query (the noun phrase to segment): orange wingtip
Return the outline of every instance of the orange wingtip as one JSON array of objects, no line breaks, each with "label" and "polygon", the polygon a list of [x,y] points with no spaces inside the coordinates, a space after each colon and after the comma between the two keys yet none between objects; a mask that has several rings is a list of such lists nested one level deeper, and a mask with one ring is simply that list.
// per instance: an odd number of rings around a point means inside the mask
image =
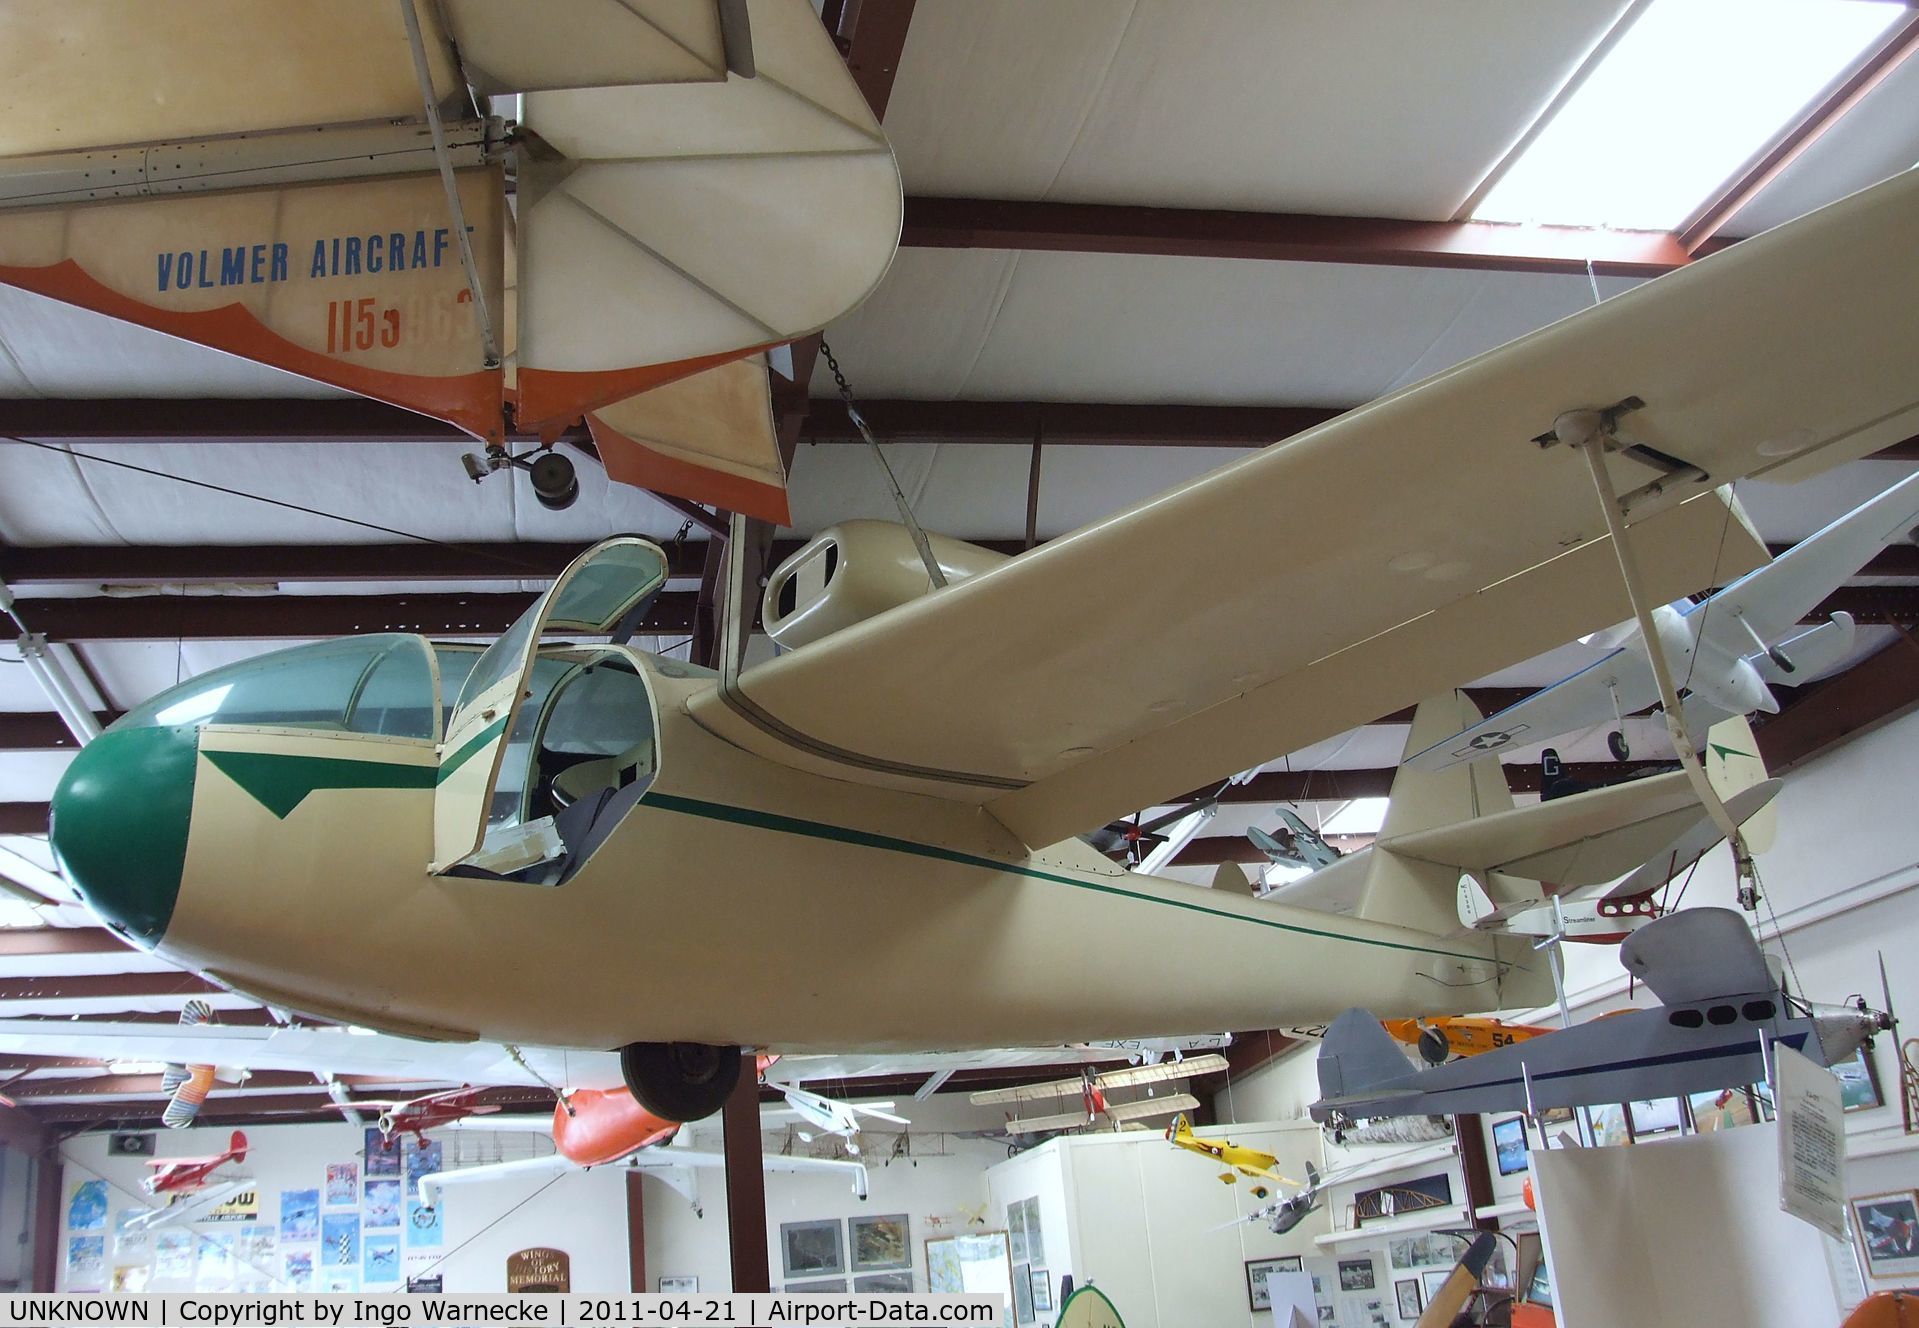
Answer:
[{"label": "orange wingtip", "polygon": [[737,512],[781,526],[791,525],[788,497],[784,487],[701,466],[663,454],[609,427],[599,416],[589,413],[585,418],[608,477],[616,482],[710,504],[724,511]]},{"label": "orange wingtip", "polygon": [[541,369],[520,365],[516,374],[518,403],[517,424],[522,431],[537,432],[547,425],[562,426],[588,412],[673,381],[788,343],[784,339],[690,359],[621,369],[585,372]]}]

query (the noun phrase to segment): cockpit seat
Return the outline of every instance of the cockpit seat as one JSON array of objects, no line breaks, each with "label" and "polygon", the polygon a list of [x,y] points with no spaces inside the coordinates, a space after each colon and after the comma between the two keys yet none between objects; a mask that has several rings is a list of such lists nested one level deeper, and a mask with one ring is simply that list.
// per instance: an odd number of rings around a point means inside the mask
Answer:
[{"label": "cockpit seat", "polygon": [[570,766],[553,777],[550,785],[554,807],[561,809],[630,783],[642,773],[650,773],[653,765],[653,742],[650,736],[618,755],[587,761]]}]

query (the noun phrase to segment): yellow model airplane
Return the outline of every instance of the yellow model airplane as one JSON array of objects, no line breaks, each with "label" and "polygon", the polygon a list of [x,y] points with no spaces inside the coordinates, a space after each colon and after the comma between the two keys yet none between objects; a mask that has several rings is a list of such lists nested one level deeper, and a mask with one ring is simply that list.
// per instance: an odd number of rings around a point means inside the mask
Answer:
[{"label": "yellow model airplane", "polygon": [[[1648,596],[1664,602],[1760,566],[1765,550],[1717,486],[1749,474],[1790,481],[1868,453],[1918,430],[1919,176],[1907,175],[1687,267],[1015,559],[869,522],[823,532],[770,577],[763,616],[784,653],[742,669],[755,575],[747,539],[732,540],[719,673],[627,645],[668,564],[652,543],[618,538],[588,551],[485,652],[398,633],[307,645],[201,675],[135,709],[77,755],[53,798],[53,845],[91,907],[137,944],[269,1003],[417,1037],[613,1050],[646,1109],[679,1121],[715,1110],[750,1052],[956,1049],[1277,1027],[1371,1004],[1424,1016],[1539,1005],[1550,991],[1545,962],[1522,937],[1458,932],[1456,882],[1488,855],[1469,825],[1417,836],[1350,869],[1354,912],[1343,917],[1126,872],[1075,837],[1617,621],[1628,608],[1587,458],[1612,476]],[[606,12],[702,15],[705,82],[656,117],[650,98],[676,96],[674,40],[623,27],[619,44],[515,41],[508,7],[448,0],[456,42],[430,23],[424,58],[386,5],[329,5],[324,26],[353,35],[354,52],[299,80],[241,43],[106,4],[71,5],[112,76],[85,77],[111,99],[22,95],[0,134],[0,279],[247,354],[300,343],[278,363],[498,433],[497,374],[467,337],[500,290],[492,230],[472,271],[438,236],[458,207],[435,189],[449,150],[409,120],[410,176],[306,193],[323,161],[274,161],[266,174],[108,188],[62,145],[146,143],[140,161],[194,163],[196,135],[221,135],[222,151],[324,149],[312,126],[367,121],[426,89],[528,88],[519,186],[519,421],[593,409],[671,375],[817,328],[878,279],[865,225],[838,250],[846,209],[810,172],[843,170],[896,198],[898,177],[849,78],[821,63],[808,4],[749,0],[756,79],[711,5],[622,5]],[[358,290],[374,233],[384,265],[399,233],[426,309],[459,314],[409,363],[406,311]],[[1593,825],[1556,811],[1538,849],[1574,885],[1638,865]],[[757,239],[766,217],[792,221],[782,171],[834,200],[796,258]],[[27,92],[76,73],[40,42],[0,41],[0,70]],[[499,162],[481,125],[462,206],[494,223]],[[195,189],[238,206],[218,236],[178,200]],[[272,108],[276,138],[233,135],[235,109]],[[1155,604],[1160,630],[1141,634],[1113,604]],[[327,236],[357,236],[360,272],[335,264]],[[248,227],[297,216],[305,230],[281,242]],[[604,233],[614,267],[575,250]],[[1607,789],[1609,817],[1648,795]],[[613,69],[642,45],[665,63]],[[499,68],[452,70],[482,50]],[[310,260],[275,267],[278,242]]]},{"label": "yellow model airplane", "polygon": [[[1270,1153],[1233,1143],[1229,1140],[1207,1140],[1194,1135],[1186,1117],[1182,1114],[1175,1119],[1166,1131],[1166,1137],[1176,1147],[1208,1157],[1230,1168],[1218,1177],[1225,1184],[1235,1184],[1240,1175],[1291,1185],[1299,1184],[1276,1171],[1277,1158]],[[1253,1189],[1254,1195],[1263,1199],[1271,1192],[1261,1185]]]}]

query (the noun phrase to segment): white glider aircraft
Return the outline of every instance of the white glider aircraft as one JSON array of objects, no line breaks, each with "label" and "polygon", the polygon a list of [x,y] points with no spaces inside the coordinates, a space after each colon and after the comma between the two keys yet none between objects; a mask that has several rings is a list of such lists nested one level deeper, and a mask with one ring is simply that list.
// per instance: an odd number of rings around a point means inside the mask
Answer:
[{"label": "white glider aircraft", "polygon": [[[1719,720],[1756,711],[1776,713],[1780,707],[1771,686],[1806,681],[1843,659],[1852,648],[1855,622],[1843,610],[1817,626],[1795,631],[1806,615],[1885,546],[1910,538],[1919,520],[1919,475],[1895,485],[1798,544],[1770,563],[1698,602],[1679,601],[1657,607],[1652,614],[1659,642],[1678,681],[1688,690],[1682,701],[1689,733],[1703,734]],[[1638,627],[1630,622],[1586,638],[1586,644],[1610,650],[1580,671],[1406,758],[1412,769],[1435,771],[1514,746],[1528,746],[1609,719],[1619,726],[1608,735],[1611,752],[1622,761],[1631,754],[1623,733],[1623,716],[1658,702],[1658,691]]]},{"label": "white glider aircraft", "polygon": [[[683,1121],[716,1109],[750,1053],[1016,1046],[1313,1022],[1366,1002],[1414,1015],[1538,1005],[1550,989],[1544,961],[1521,938],[1456,933],[1455,880],[1404,879],[1342,918],[1126,872],[1074,837],[1619,620],[1629,608],[1607,526],[1617,520],[1656,603],[1732,579],[1762,564],[1765,552],[1719,486],[1746,475],[1804,477],[1898,441],[1919,422],[1919,178],[1906,175],[1738,245],[1017,558],[934,539],[923,567],[904,531],[870,522],[821,534],[770,578],[763,617],[785,653],[741,670],[751,556],[733,539],[719,675],[624,644],[667,571],[660,549],[630,538],[591,549],[484,655],[400,634],[304,646],[203,675],[140,706],[79,752],[53,799],[52,843],[91,908],[135,942],[269,1004],[428,1039],[619,1050],[625,1083],[652,1112]],[[462,107],[471,88],[526,91],[517,135],[517,421],[552,423],[821,327],[878,280],[898,220],[898,173],[805,0],[749,0],[753,79],[725,5],[618,5],[584,29],[479,0],[446,0],[420,45],[383,4],[333,3],[309,33],[221,27],[216,42],[168,9],[137,20],[104,1],[71,5],[94,102],[65,96],[77,66],[0,30],[15,110],[0,131],[0,279],[424,409],[498,437],[503,385],[478,349],[504,281],[476,269],[503,251],[497,143],[484,119],[462,131],[476,174],[443,198],[444,134],[412,117],[401,176],[317,183],[326,136],[302,127],[364,123],[416,95]],[[442,314],[448,340],[409,342],[407,310],[363,289],[371,235]],[[86,149],[156,139],[126,189],[101,185]],[[274,119],[258,136],[221,137],[218,173],[193,135],[233,131],[236,109]],[[1165,629],[1143,638],[1109,612],[1116,601],[1164,605]],[[240,38],[308,54],[327,77],[292,78]],[[238,172],[239,150],[278,154],[264,177]],[[474,264],[439,241],[477,226]],[[684,13],[701,33],[655,41]]]}]

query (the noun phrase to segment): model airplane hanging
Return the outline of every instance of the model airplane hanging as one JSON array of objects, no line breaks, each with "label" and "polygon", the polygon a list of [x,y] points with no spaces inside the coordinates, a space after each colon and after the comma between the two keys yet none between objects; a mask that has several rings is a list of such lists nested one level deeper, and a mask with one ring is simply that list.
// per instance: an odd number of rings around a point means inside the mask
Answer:
[{"label": "model airplane hanging", "polygon": [[1532,1110],[1674,1097],[1767,1079],[1761,1037],[1801,1052],[1823,1065],[1839,1064],[1891,1024],[1889,1015],[1858,1006],[1812,1007],[1785,995],[1741,915],[1721,908],[1695,908],[1669,914],[1634,932],[1620,948],[1623,966],[1663,1003],[1655,1008],[1630,1010],[1445,1065],[1417,1071],[1369,1013],[1352,1009],[1335,1020],[1320,1048],[1318,1068],[1322,1099],[1310,1109],[1315,1120],[1420,1114]]},{"label": "model airplane hanging", "polygon": [[[973,1105],[1037,1104],[1063,1104],[1062,1100],[1075,1096],[1081,1100],[1078,1109],[1031,1117],[1008,1118],[1004,1132],[1015,1136],[1066,1133],[1104,1124],[1120,1129],[1142,1120],[1196,1109],[1199,1101],[1185,1090],[1159,1094],[1158,1085],[1174,1084],[1228,1069],[1228,1062],[1220,1055],[1204,1054],[1188,1058],[1094,1073],[1089,1070],[1079,1078],[975,1092],[968,1098]],[[1108,1094],[1118,1089],[1146,1088],[1150,1095],[1125,1101],[1111,1101]]]},{"label": "model airplane hanging", "polygon": [[[1228,1168],[1218,1178],[1227,1185],[1236,1184],[1240,1175],[1272,1183],[1294,1185],[1300,1183],[1277,1172],[1277,1157],[1265,1151],[1237,1144],[1228,1139],[1216,1140],[1200,1138],[1194,1134],[1186,1116],[1181,1114],[1167,1127],[1166,1138],[1177,1148],[1204,1156]],[[1265,1198],[1268,1192],[1262,1184],[1251,1189],[1256,1197]]]},{"label": "model airplane hanging", "polygon": [[1247,835],[1250,841],[1275,865],[1316,870],[1332,865],[1340,859],[1341,854],[1289,809],[1279,808],[1278,813],[1286,825],[1280,832],[1268,832],[1256,826],[1248,828]]},{"label": "model airplane hanging", "polygon": [[1415,1046],[1423,1060],[1432,1065],[1442,1064],[1453,1058],[1478,1055],[1555,1031],[1549,1027],[1510,1023],[1496,1018],[1469,1016],[1439,1016],[1426,1019],[1388,1019],[1380,1021],[1386,1032],[1397,1041]]},{"label": "model airplane hanging", "polygon": [[[215,1082],[240,1083],[250,1076],[245,1069],[224,1069],[213,1064],[168,1062],[162,1075],[161,1090],[170,1098],[162,1114],[162,1124],[169,1129],[186,1128],[196,1120],[200,1109]],[[187,1002],[181,1013],[179,1027],[184,1030],[215,1022],[216,1017],[210,1005],[195,998]]]},{"label": "model airplane hanging", "polygon": [[[686,1198],[698,1213],[703,1207],[697,1174],[702,1169],[725,1169],[725,1154],[697,1150],[687,1145],[682,1122],[664,1119],[644,1109],[625,1088],[571,1090],[556,1104],[550,1122],[526,1117],[469,1118],[450,1123],[452,1128],[550,1133],[556,1151],[551,1155],[429,1173],[418,1180],[418,1197],[424,1206],[435,1207],[445,1186],[482,1183],[513,1175],[540,1174],[617,1164],[655,1176]],[[761,1162],[765,1171],[830,1173],[847,1177],[857,1198],[867,1198],[869,1182],[865,1165],[859,1161],[764,1153]]]},{"label": "model airplane hanging", "polygon": [[[899,177],[884,134],[807,0],[639,0],[566,8],[564,20],[486,0],[335,0],[320,8],[129,10],[111,0],[69,0],[54,21],[35,8],[0,8],[0,82],[17,92],[0,127],[0,281],[448,421],[492,445],[470,473],[524,467],[541,502],[563,508],[578,494],[570,463],[549,444],[583,416],[612,477],[786,521],[785,477],[769,411],[767,350],[819,329],[866,297],[891,262],[901,217]],[[508,435],[543,439],[549,449],[507,456]],[[72,88],[112,88],[80,105]]]},{"label": "model airplane hanging", "polygon": [[[1667,660],[1689,690],[1685,703],[1687,726],[1696,735],[1727,717],[1779,710],[1772,686],[1807,681],[1844,659],[1854,644],[1854,619],[1837,612],[1826,622],[1800,631],[1798,623],[1884,547],[1911,538],[1919,518],[1919,475],[1891,487],[1793,547],[1771,563],[1699,601],[1679,601],[1659,607],[1653,616]],[[1613,721],[1608,745],[1619,761],[1630,756],[1622,718],[1659,700],[1638,628],[1629,623],[1585,639],[1609,652],[1571,676],[1405,758],[1412,769],[1437,770],[1513,746],[1529,746],[1584,727]]]},{"label": "model airplane hanging", "polygon": [[1339,1178],[1340,1172],[1328,1177],[1321,1174],[1309,1159],[1305,1164],[1307,1179],[1305,1185],[1291,1195],[1271,1200],[1253,1211],[1222,1225],[1219,1229],[1245,1224],[1264,1225],[1274,1234],[1282,1235],[1294,1229],[1322,1204],[1324,1187]]},{"label": "model airplane hanging", "polygon": [[146,1164],[151,1170],[141,1184],[142,1191],[150,1196],[185,1194],[203,1189],[218,1170],[227,1163],[243,1163],[247,1154],[248,1142],[244,1133],[236,1130],[232,1133],[227,1150],[217,1155],[199,1158],[149,1159]]},{"label": "model airplane hanging", "polygon": [[[1763,562],[1763,548],[1714,485],[1756,473],[1778,480],[1821,471],[1911,433],[1919,396],[1907,349],[1919,333],[1919,177],[1905,176],[1738,245],[1062,539],[1004,561],[954,541],[932,542],[948,585],[933,592],[904,531],[872,524],[821,534],[767,581],[763,618],[783,653],[742,670],[752,570],[748,540],[732,541],[719,676],[625,645],[668,570],[660,549],[626,538],[590,550],[484,656],[399,634],[305,646],[202,675],[138,708],[77,753],[53,799],[52,842],[91,907],[136,943],[271,1004],[418,1037],[621,1051],[626,1082],[658,1114],[687,1120],[718,1108],[751,1053],[1014,1046],[1314,1022],[1364,1000],[1411,1016],[1537,1006],[1551,990],[1545,962],[1523,938],[1457,932],[1457,874],[1489,851],[1476,830],[1429,834],[1344,917],[1128,873],[1073,837],[1619,620],[1619,568],[1583,457],[1533,442],[1567,411],[1603,404],[1629,435],[1603,464],[1627,499],[1627,534],[1659,600],[1728,581]],[[1167,630],[1143,635],[1109,612],[1115,601],[1174,605]],[[1650,782],[1589,795],[1644,809]],[[555,317],[597,345],[597,322],[563,305]],[[543,644],[547,630],[613,643]],[[1222,569],[1195,591],[1192,566]]]},{"label": "model airplane hanging", "polygon": [[375,1112],[383,1148],[391,1150],[398,1145],[403,1134],[411,1133],[420,1144],[425,1144],[425,1131],[472,1117],[497,1113],[501,1107],[481,1100],[487,1088],[462,1087],[457,1089],[427,1094],[407,1100],[376,1100],[358,1099],[332,1104],[344,1112]]},{"label": "model airplane hanging", "polygon": [[[889,1110],[891,1103],[863,1104],[831,1099],[796,1086],[774,1083],[774,1087],[783,1095],[787,1109],[817,1132],[840,1136],[849,1155],[858,1156],[860,1152],[858,1141],[862,1116],[904,1126],[911,1124],[907,1119]],[[811,1143],[816,1134],[803,1130],[798,1134],[802,1141]]]}]

